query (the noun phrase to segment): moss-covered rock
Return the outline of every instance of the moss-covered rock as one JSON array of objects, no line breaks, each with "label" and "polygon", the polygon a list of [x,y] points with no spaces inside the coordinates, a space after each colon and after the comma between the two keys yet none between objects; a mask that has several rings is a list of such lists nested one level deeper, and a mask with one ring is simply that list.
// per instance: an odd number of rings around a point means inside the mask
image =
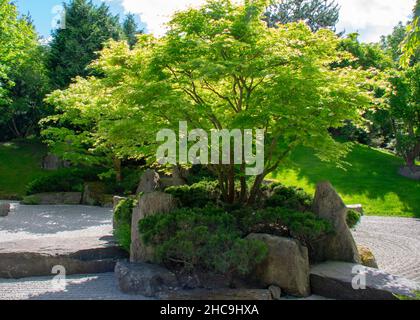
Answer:
[{"label": "moss-covered rock", "polygon": [[362,246],[358,246],[358,250],[361,258],[362,264],[364,266],[373,268],[378,269],[378,265],[375,257],[371,250],[369,248]]}]

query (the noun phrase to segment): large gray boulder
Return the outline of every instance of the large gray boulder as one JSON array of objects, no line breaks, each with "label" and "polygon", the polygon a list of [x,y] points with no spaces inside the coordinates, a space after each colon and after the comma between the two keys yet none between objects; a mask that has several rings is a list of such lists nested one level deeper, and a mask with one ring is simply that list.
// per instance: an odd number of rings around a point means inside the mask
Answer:
[{"label": "large gray boulder", "polygon": [[313,294],[319,295],[328,298],[346,300],[398,300],[397,295],[404,296],[413,297],[416,291],[420,290],[419,285],[407,279],[389,274],[383,271],[352,263],[338,262],[327,262],[312,267],[311,272],[311,287]]},{"label": "large gray boulder", "polygon": [[160,188],[160,177],[159,175],[156,171],[149,169],[145,171],[145,172],[142,176],[139,183],[136,194],[144,193],[148,193],[158,191]]},{"label": "large gray boulder", "polygon": [[351,232],[347,225],[346,220],[348,209],[341,198],[329,182],[322,182],[317,185],[315,197],[313,204],[313,211],[321,218],[328,220],[332,224],[334,232],[331,234],[318,241],[313,243],[312,259],[316,262],[322,262],[330,260],[357,263],[361,264],[361,259],[355,242]]},{"label": "large gray boulder", "polygon": [[259,240],[263,242],[267,245],[269,250],[267,258],[260,264],[255,269],[251,277],[261,286],[267,288],[274,285],[280,288],[289,295],[300,297],[306,297],[310,295],[309,271],[310,269],[309,265],[308,250],[297,241],[293,239],[279,237],[267,234],[251,234],[246,239]]},{"label": "large gray boulder", "polygon": [[187,183],[188,171],[185,169],[181,168],[178,166],[173,166],[172,168],[172,172],[171,176],[167,177],[161,177],[160,179],[161,187],[164,189],[170,187],[186,185]]},{"label": "large gray boulder", "polygon": [[10,204],[8,203],[0,203],[0,217],[4,217],[8,216],[8,215],[10,211]]},{"label": "large gray boulder", "polygon": [[144,244],[138,229],[139,221],[151,215],[168,213],[172,211],[176,208],[176,201],[171,195],[161,192],[145,193],[140,199],[137,206],[133,209],[132,222],[131,239],[130,262],[153,262],[154,258],[153,250]]},{"label": "large gray boulder", "polygon": [[130,263],[123,261],[116,263],[115,272],[119,285],[121,291],[127,294],[140,295],[148,297],[153,297],[162,292],[174,289],[178,286],[178,283],[175,274],[164,268],[156,265],[144,263]]},{"label": "large gray boulder", "polygon": [[44,157],[42,163],[42,167],[44,170],[48,170],[52,171],[57,170],[61,168],[66,168],[70,166],[70,163],[61,159],[57,156],[52,154],[48,154],[48,155]]}]

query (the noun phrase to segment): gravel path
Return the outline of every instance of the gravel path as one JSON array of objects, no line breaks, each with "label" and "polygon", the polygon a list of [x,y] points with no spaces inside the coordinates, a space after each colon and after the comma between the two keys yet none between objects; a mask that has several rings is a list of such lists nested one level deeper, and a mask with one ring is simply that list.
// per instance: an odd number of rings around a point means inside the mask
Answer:
[{"label": "gravel path", "polygon": [[71,206],[67,205],[53,206],[27,206],[16,203],[11,203],[11,211],[8,217],[0,218],[0,242],[8,242],[20,240],[27,240],[43,238],[63,238],[68,239],[86,237],[100,237],[112,234],[112,210],[107,208],[94,207],[88,206]]},{"label": "gravel path", "polygon": [[380,268],[392,274],[399,275],[414,281],[420,283],[420,219],[383,217],[376,217],[364,216],[360,225],[354,230],[354,236],[357,244],[366,246],[370,248],[374,254]]},{"label": "gravel path", "polygon": [[51,277],[45,277],[29,278],[17,280],[12,280],[0,279],[0,300],[148,300],[146,297],[126,295],[119,291],[115,277],[113,273],[105,273],[103,274],[72,276],[68,276],[65,282],[66,286],[63,286],[58,283],[53,281]]}]

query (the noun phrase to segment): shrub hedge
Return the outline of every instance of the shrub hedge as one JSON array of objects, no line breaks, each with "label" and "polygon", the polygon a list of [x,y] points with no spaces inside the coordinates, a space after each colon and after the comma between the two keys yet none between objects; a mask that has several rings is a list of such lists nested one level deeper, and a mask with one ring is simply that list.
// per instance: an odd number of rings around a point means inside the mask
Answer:
[{"label": "shrub hedge", "polygon": [[136,204],[136,200],[132,199],[125,199],[120,202],[115,209],[114,216],[114,236],[118,243],[122,248],[128,252],[130,252],[131,241],[131,237],[132,217],[133,209]]},{"label": "shrub hedge", "polygon": [[28,184],[26,188],[26,194],[29,195],[40,193],[49,192],[83,192],[83,185],[85,181],[94,181],[98,180],[98,175],[101,171],[101,169],[91,168],[87,168],[83,169],[79,168],[63,168],[65,169],[60,169],[45,176],[37,178]]}]

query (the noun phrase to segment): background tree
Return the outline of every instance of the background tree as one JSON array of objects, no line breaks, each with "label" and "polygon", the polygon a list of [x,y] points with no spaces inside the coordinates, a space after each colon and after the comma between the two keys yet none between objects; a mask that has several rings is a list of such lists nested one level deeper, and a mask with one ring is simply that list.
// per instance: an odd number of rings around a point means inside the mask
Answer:
[{"label": "background tree", "polygon": [[108,6],[104,2],[101,6],[96,6],[89,0],[72,0],[69,4],[65,4],[65,28],[54,30],[53,37],[50,47],[51,47],[49,62],[49,67],[53,83],[56,88],[65,88],[71,81],[71,79],[77,76],[88,76],[91,72],[86,67],[97,57],[96,53],[102,49],[104,43],[110,39],[120,39],[122,36],[122,32],[118,17],[111,14]]},{"label": "background tree", "polygon": [[[122,179],[122,160],[138,160],[153,153],[144,150],[144,141],[150,141],[149,149],[155,139],[154,133],[157,123],[152,123],[150,119],[153,115],[153,108],[147,112],[134,103],[129,93],[133,88],[132,79],[136,79],[135,73],[140,73],[144,68],[143,51],[139,52],[135,60],[130,53],[130,49],[126,41],[110,43],[100,54],[100,59],[90,66],[103,76],[99,77],[90,77],[86,79],[79,77],[65,90],[56,90],[47,97],[46,102],[55,107],[58,114],[45,118],[42,122],[43,130],[42,135],[54,153],[74,164],[88,165],[98,165],[110,168],[119,183]],[[137,94],[144,95],[143,109],[148,101],[146,94],[149,90],[145,82],[136,87]]]},{"label": "background tree", "polygon": [[49,81],[45,64],[46,60],[46,49],[39,44],[36,32],[28,17],[19,17],[15,6],[8,1],[0,0],[0,140],[4,140],[17,137],[24,137],[35,132],[37,128],[37,121],[48,114],[48,110],[43,103],[43,99],[49,87]]},{"label": "background tree", "polygon": [[404,40],[406,36],[406,32],[407,26],[405,27],[401,21],[397,26],[394,27],[393,32],[389,35],[381,37],[381,46],[384,51],[392,57],[395,63],[399,63],[402,53],[401,49],[401,45]]},{"label": "background tree", "polygon": [[419,53],[420,47],[420,0],[417,0],[416,4],[413,11],[413,19],[412,23],[408,26],[407,30],[407,34],[402,46],[402,50],[403,54],[401,58],[401,66],[407,67],[410,63],[412,57]]},{"label": "background tree", "polygon": [[349,141],[356,141],[363,144],[376,147],[389,148],[393,145],[394,134],[389,121],[389,115],[388,111],[384,106],[383,98],[387,87],[387,71],[396,67],[396,63],[393,61],[390,53],[383,50],[380,44],[374,43],[364,43],[359,41],[357,32],[348,35],[340,41],[339,49],[352,54],[350,59],[343,59],[339,64],[340,67],[345,67],[360,68],[367,71],[374,80],[370,89],[375,98],[372,102],[372,107],[366,110],[359,122],[355,122],[347,121],[346,126],[333,133]]},{"label": "background tree", "polygon": [[[192,9],[176,14],[170,24],[170,32],[160,40],[149,36],[143,36],[140,43],[130,52],[125,44],[111,43],[94,66],[105,73],[103,78],[92,78],[88,81],[99,82],[102,92],[99,96],[89,91],[82,95],[73,92],[54,93],[52,104],[65,107],[64,113],[51,120],[65,123],[65,118],[79,119],[79,114],[92,115],[97,134],[95,141],[112,143],[115,149],[128,154],[143,154],[153,159],[157,148],[156,133],[163,128],[177,128],[180,121],[187,121],[192,128],[213,129],[238,129],[257,128],[266,130],[265,149],[265,163],[263,173],[257,176],[249,189],[245,176],[245,166],[214,164],[210,168],[217,173],[225,201],[254,204],[264,178],[279,167],[295,147],[302,144],[314,148],[318,156],[325,160],[338,160],[348,151],[348,146],[335,142],[329,134],[329,128],[342,126],[345,119],[358,119],[361,108],[368,106],[369,98],[362,88],[366,81],[364,72],[347,68],[331,67],[333,63],[349,57],[348,53],[336,50],[340,40],[332,31],[324,30],[314,33],[302,23],[269,28],[261,19],[267,5],[267,1],[252,1],[238,6],[227,0],[209,1],[201,9]],[[107,112],[92,105],[91,100],[98,101],[107,98]],[[238,194],[235,186],[238,181],[241,187]],[[79,80],[76,85],[84,87],[83,80]],[[47,132],[55,129],[53,124]]]},{"label": "background tree", "polygon": [[281,0],[279,3],[271,5],[265,14],[267,22],[270,27],[276,26],[278,23],[283,24],[300,21],[302,20],[306,22],[312,31],[317,31],[322,28],[328,28],[334,30],[339,18],[339,6],[335,0]]},{"label": "background tree", "polygon": [[137,24],[135,19],[135,15],[130,13],[126,17],[124,21],[122,26],[125,37],[130,47],[132,49],[137,42],[137,35],[141,34],[143,32],[138,28],[138,24]]},{"label": "background tree", "polygon": [[392,86],[392,90],[389,94],[389,110],[392,124],[395,134],[397,142],[397,151],[402,156],[406,163],[406,165],[414,171],[416,170],[416,160],[420,155],[420,63],[400,72],[395,71],[390,79]]}]

